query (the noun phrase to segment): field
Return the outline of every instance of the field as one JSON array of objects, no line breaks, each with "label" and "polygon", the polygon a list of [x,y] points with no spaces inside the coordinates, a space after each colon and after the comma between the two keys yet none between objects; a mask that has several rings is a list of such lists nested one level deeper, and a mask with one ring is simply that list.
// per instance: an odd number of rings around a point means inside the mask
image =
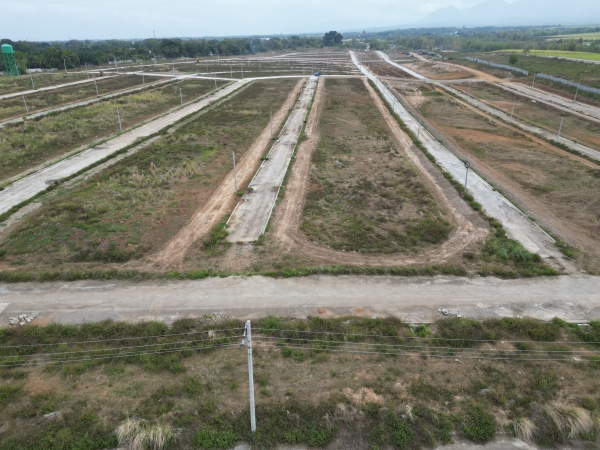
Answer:
[{"label": "field", "polygon": [[410,161],[398,144],[360,79],[326,80],[324,104],[320,127],[321,138],[312,158],[313,165],[301,229],[309,239],[334,249],[351,252],[382,253],[411,252],[444,242],[453,230],[452,217],[432,193],[433,189]]},{"label": "field", "polygon": [[534,103],[524,97],[508,92],[489,83],[474,83],[470,88],[466,85],[455,85],[456,88],[480,100],[493,107],[511,115],[513,101],[515,105],[514,116],[528,123],[533,124],[549,131],[557,133],[562,117],[565,117],[561,131],[561,135],[576,142],[581,143],[593,149],[600,150],[600,126],[597,122],[589,121],[574,115],[569,115],[540,102]]},{"label": "field", "polygon": [[8,94],[33,89],[31,82],[31,78],[33,78],[36,89],[88,79],[85,73],[43,72],[30,75],[24,75],[17,77],[0,77],[0,95]]},{"label": "field", "polygon": [[407,73],[395,67],[390,65],[385,62],[381,61],[382,62],[370,62],[367,66],[373,73],[379,76],[400,78],[407,79],[413,79],[413,77]]},{"label": "field", "polygon": [[[259,448],[273,448],[280,444],[353,449],[434,447],[453,442],[483,442],[515,436],[542,447],[567,446],[594,448],[599,435],[595,418],[600,411],[598,357],[583,353],[590,350],[596,355],[600,329],[598,322],[586,329],[557,320],[546,324],[530,320],[503,319],[480,322],[463,319],[446,319],[427,326],[409,326],[393,319],[367,319],[356,315],[334,319],[291,320],[272,317],[253,321],[253,348],[257,433],[249,433],[248,390],[246,352],[239,349],[242,323],[238,321],[214,321],[213,317],[177,320],[171,329],[155,321],[139,324],[103,323],[78,327],[56,325],[5,330],[1,343],[18,347],[2,353],[5,364],[29,362],[29,355],[52,352],[56,355],[38,358],[51,364],[1,369],[0,419],[5,427],[0,440],[0,449],[111,449],[119,445],[118,427],[127,422],[134,433],[121,432],[121,444],[150,429],[166,438],[170,449],[203,448],[232,448],[240,440]],[[102,346],[92,343],[72,344],[109,338]],[[90,355],[103,358],[79,362]]]},{"label": "field", "polygon": [[83,145],[119,133],[119,126],[115,108],[119,107],[123,129],[127,129],[180,104],[179,88],[183,91],[184,101],[189,101],[205,94],[214,88],[214,83],[209,80],[190,80],[156,89],[128,95],[44,117],[18,124],[6,126],[0,130],[0,180],[4,180],[28,170],[42,165]]},{"label": "field", "polygon": [[[572,34],[556,35],[548,37],[547,40],[571,39],[578,39],[576,40],[582,39],[585,41],[596,40],[600,40],[600,32],[592,32],[588,33],[580,33]],[[576,53],[574,52],[560,52],[563,53]]]},{"label": "field", "polygon": [[[567,58],[579,59],[593,61],[600,61],[600,54],[596,53],[586,52],[576,52],[556,50],[530,50],[529,54],[536,56],[554,57]],[[522,50],[503,50],[502,53],[522,53]]]},{"label": "field", "polygon": [[[56,107],[74,102],[97,97],[96,90],[94,83],[86,83],[44,92],[44,91],[26,95],[25,97],[28,109],[30,114],[39,112],[43,110]],[[97,78],[98,91],[98,95],[102,96],[114,92],[134,87],[143,86],[142,81],[142,77],[134,75],[125,75],[117,77],[104,79],[102,78]],[[0,100],[0,120],[5,120],[10,118],[23,116],[27,114],[22,97],[16,97],[7,99]],[[148,83],[159,80],[152,79],[147,81]]]},{"label": "field", "polygon": [[463,70],[459,67],[445,64],[439,64],[435,62],[423,61],[417,61],[419,62],[405,63],[401,63],[405,66],[431,79],[438,80],[449,80],[469,78],[473,77],[473,75],[470,71]]},{"label": "field", "polygon": [[63,192],[30,216],[0,244],[6,251],[5,260],[25,264],[58,266],[70,263],[121,263],[156,252],[178,231],[187,223],[197,207],[207,200],[226,174],[231,171],[231,155],[233,150],[240,159],[269,121],[269,111],[279,109],[297,80],[293,79],[255,82],[226,102],[190,121],[162,139],[100,173],[71,191]]},{"label": "field", "polygon": [[421,113],[425,119],[448,140],[450,144],[464,155],[469,155],[474,163],[475,170],[483,175],[538,221],[541,225],[586,254],[590,270],[598,270],[600,247],[596,238],[600,230],[597,225],[600,214],[600,167],[596,164],[575,156],[491,118],[439,91],[423,86],[417,91],[404,91],[407,98]]}]

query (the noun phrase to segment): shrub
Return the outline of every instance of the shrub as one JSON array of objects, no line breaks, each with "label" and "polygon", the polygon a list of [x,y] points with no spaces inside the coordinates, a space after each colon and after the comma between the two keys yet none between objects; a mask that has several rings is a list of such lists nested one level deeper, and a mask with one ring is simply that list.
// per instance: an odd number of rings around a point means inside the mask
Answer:
[{"label": "shrub", "polygon": [[494,437],[496,430],[496,421],[493,415],[485,410],[481,405],[475,405],[467,408],[466,413],[466,418],[463,425],[463,431],[466,437],[474,442],[483,443],[489,441]]},{"label": "shrub", "polygon": [[236,444],[238,439],[231,429],[217,430],[213,430],[205,428],[197,431],[193,437],[194,444],[199,447],[205,449],[229,448]]}]

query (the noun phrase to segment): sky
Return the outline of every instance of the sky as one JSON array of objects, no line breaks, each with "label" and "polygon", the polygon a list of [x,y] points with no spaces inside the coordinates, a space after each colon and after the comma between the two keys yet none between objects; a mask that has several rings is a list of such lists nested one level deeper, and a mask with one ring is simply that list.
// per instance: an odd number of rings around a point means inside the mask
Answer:
[{"label": "sky", "polygon": [[473,6],[486,0],[209,0],[0,0],[0,10],[3,16],[0,38],[36,40],[43,41],[77,39],[106,39],[151,38],[154,31],[157,37],[186,37],[317,33],[333,30],[349,30],[410,24],[437,9],[452,5],[460,9]]}]

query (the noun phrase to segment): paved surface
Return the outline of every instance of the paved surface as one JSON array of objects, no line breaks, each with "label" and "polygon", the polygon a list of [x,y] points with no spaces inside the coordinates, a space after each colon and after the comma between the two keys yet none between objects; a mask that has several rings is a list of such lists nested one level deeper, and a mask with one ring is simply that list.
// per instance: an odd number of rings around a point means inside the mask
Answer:
[{"label": "paved surface", "polygon": [[[24,95],[32,94],[47,91],[58,89],[75,85],[90,83],[94,82],[94,78],[85,79],[73,82],[56,85],[44,87],[42,88],[13,93],[8,94],[0,95],[0,100],[17,97]],[[102,79],[112,78],[118,75],[106,75]]]},{"label": "paved surface", "polygon": [[53,182],[66,178],[110,155],[132,144],[153,134],[187,116],[200,110],[231,93],[241,87],[244,83],[238,82],[230,85],[196,102],[187,105],[131,130],[97,146],[84,151],[41,170],[10,185],[0,192],[0,214],[25,201],[46,189]]},{"label": "paved surface", "polygon": [[[24,116],[28,120],[33,120],[51,114],[96,103],[105,100],[140,91],[148,88],[152,88],[164,84],[172,82],[174,80],[170,79],[168,80],[163,80],[130,89],[122,90],[98,97],[94,97],[90,99],[67,104],[59,107],[48,109],[32,114]],[[1,128],[8,124],[13,123],[23,122],[23,118],[18,118],[0,122],[0,128]]]},{"label": "paved surface", "polygon": [[276,279],[258,276],[244,277],[211,278],[197,281],[145,282],[141,283],[93,281],[7,284],[0,285],[0,326],[6,326],[9,317],[32,312],[39,313],[39,320],[73,323],[95,322],[110,319],[121,321],[159,320],[168,323],[183,317],[199,317],[215,312],[224,313],[233,318],[256,318],[272,314],[299,318],[318,315],[327,317],[356,314],[369,317],[395,316],[411,322],[428,322],[443,317],[438,308],[456,308],[463,317],[482,318],[514,317],[519,316],[548,320],[557,316],[569,321],[581,322],[600,319],[600,277],[570,275],[557,277],[509,280],[490,278],[462,278],[446,276],[426,277],[359,276],[313,276],[301,278]]},{"label": "paved surface", "polygon": [[[502,223],[510,237],[518,241],[528,250],[539,254],[543,257],[551,256],[562,259],[562,254],[554,245],[554,241],[542,230],[503,196],[474,172],[469,170],[468,190],[484,208],[487,214],[497,219]],[[430,153],[434,156],[438,164],[457,180],[464,180],[466,171],[464,163],[423,128],[419,124],[395,98],[391,92],[370,72],[360,65],[352,52],[353,59],[363,73],[375,83],[386,100],[401,119],[421,140]]]},{"label": "paved surface", "polygon": [[501,82],[496,84],[496,85],[506,90],[517,93],[547,104],[551,106],[571,112],[575,112],[595,119],[600,119],[600,108],[582,103],[574,102],[569,99],[534,88],[518,83]]},{"label": "paved surface", "polygon": [[434,83],[458,96],[472,105],[488,113],[500,118],[517,126],[523,130],[540,136],[544,138],[557,141],[582,154],[584,154],[595,160],[600,161],[600,152],[562,137],[557,138],[557,134],[525,123],[513,117],[511,120],[510,115],[488,105],[460,91],[442,83]]},{"label": "paved surface", "polygon": [[[456,444],[444,446],[438,446],[433,450],[535,450],[538,448],[534,446],[517,439],[511,439],[507,440],[502,440],[488,443],[484,445],[470,444]],[[289,446],[287,445],[277,446],[277,450],[309,450],[309,447],[295,445]],[[231,450],[251,450],[250,446],[246,444],[238,444]],[[342,448],[337,443],[335,439],[328,448]],[[353,450],[358,447],[352,446]]]},{"label": "paved surface", "polygon": [[381,51],[377,51],[374,53],[377,53],[384,61],[393,66],[399,69],[420,80],[427,80],[427,78],[420,74],[412,70],[393,61],[389,58],[387,54]]},{"label": "paved surface", "polygon": [[277,198],[278,193],[293,154],[311,103],[318,79],[314,76],[309,78],[305,87],[293,109],[278,138],[268,154],[267,159],[261,165],[249,185],[253,192],[245,195],[236,207],[228,222],[229,226],[229,235],[227,239],[232,242],[249,242],[256,241],[264,232]]}]

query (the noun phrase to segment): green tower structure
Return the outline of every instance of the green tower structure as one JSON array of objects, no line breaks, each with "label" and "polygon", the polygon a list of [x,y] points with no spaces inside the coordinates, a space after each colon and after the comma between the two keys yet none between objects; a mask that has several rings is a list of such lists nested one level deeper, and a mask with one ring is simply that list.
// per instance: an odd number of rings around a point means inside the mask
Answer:
[{"label": "green tower structure", "polygon": [[13,47],[8,44],[2,44],[1,49],[2,53],[4,62],[5,70],[4,72],[6,76],[16,76],[20,75],[19,68],[15,57]]}]

